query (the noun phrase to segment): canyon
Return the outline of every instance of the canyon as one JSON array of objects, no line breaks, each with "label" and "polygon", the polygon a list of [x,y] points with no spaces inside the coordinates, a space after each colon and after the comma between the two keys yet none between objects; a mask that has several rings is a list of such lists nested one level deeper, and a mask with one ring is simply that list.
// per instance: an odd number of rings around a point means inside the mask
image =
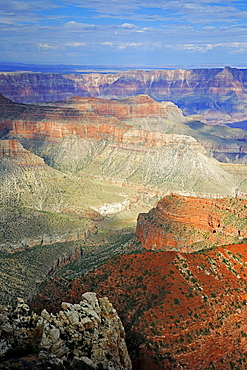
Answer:
[{"label": "canyon", "polygon": [[[0,73],[0,216],[1,304],[1,347],[6,353],[9,345],[15,347],[16,341],[26,348],[25,334],[42,351],[38,354],[31,353],[39,367],[43,360],[60,367],[62,356],[65,366],[103,368],[109,365],[121,370],[131,368],[130,357],[135,370],[184,369],[196,370],[246,368],[246,308],[247,214],[247,134],[245,130],[246,104],[246,71],[227,67],[223,69],[182,71],[131,71],[112,74],[86,74]],[[34,327],[27,330],[25,324],[35,324],[42,322],[38,338],[33,338]],[[85,320],[84,305],[98,311]],[[129,359],[124,342],[125,335],[112,303],[125,327]],[[106,355],[95,344],[100,339],[109,350]],[[103,329],[93,320],[100,312],[104,315],[100,319]],[[118,323],[117,337],[109,318]],[[86,332],[87,348],[82,343],[82,331]],[[112,336],[117,339],[118,346],[108,341]],[[105,364],[114,357],[115,364]],[[90,338],[93,331],[98,340]]]},{"label": "canyon", "polygon": [[[223,162],[237,162],[244,165],[246,158],[246,149],[245,145],[246,135],[245,130],[231,129],[226,127],[208,125],[200,121],[194,121],[200,117],[191,116],[185,117],[180,109],[171,102],[157,102],[146,95],[141,95],[119,101],[94,98],[85,98],[75,97],[63,102],[57,102],[44,105],[27,105],[13,102],[2,95],[0,101],[0,110],[1,116],[0,129],[2,140],[2,147],[17,145],[16,141],[9,141],[8,145],[6,140],[18,140],[23,147],[33,154],[44,159],[43,167],[48,169],[47,165],[57,170],[76,173],[80,171],[112,181],[136,184],[154,187],[162,187],[167,190],[194,192],[204,193],[208,187],[210,194],[215,188],[215,194],[231,194],[238,191],[238,184],[217,162],[208,157],[220,157]],[[14,160],[14,156],[2,148],[2,159]],[[171,158],[175,158],[172,169],[170,168]],[[227,190],[225,184],[229,185]]]},{"label": "canyon", "polygon": [[[88,245],[93,256],[93,249],[99,250],[104,262],[106,256],[98,246],[113,233],[116,237],[134,232],[137,216],[152,209],[159,199],[173,192],[183,195],[198,196],[209,198],[247,196],[246,167],[242,164],[221,163],[212,157],[213,148],[220,147],[222,156],[224,152],[232,153],[232,145],[244,156],[245,131],[195,121],[199,116],[184,116],[181,110],[172,102],[159,102],[146,95],[140,95],[116,101],[92,97],[74,97],[66,100],[42,104],[26,104],[14,102],[0,94],[0,202],[1,210],[0,247],[4,260],[9,261],[4,268],[3,280],[8,280],[7,289],[2,292],[1,299],[10,303],[18,291],[25,299],[36,293],[40,282],[57,269],[87,252]],[[25,270],[33,253],[34,268],[30,273],[31,283],[27,287],[19,270]],[[224,238],[216,240],[215,236],[208,239],[204,236],[201,243],[197,241],[197,249],[206,240],[210,245],[221,242]],[[50,248],[50,262],[37,269],[38,259],[44,262],[46,251]],[[8,279],[12,274],[17,274],[20,284]],[[110,254],[115,254],[119,249],[112,246]],[[130,248],[122,248],[125,252],[130,253]],[[102,258],[94,256],[96,262]]]},{"label": "canyon", "polygon": [[155,70],[151,71],[139,70],[134,70],[116,73],[92,73],[78,74],[40,73],[24,73],[6,72],[0,74],[1,93],[12,100],[23,103],[46,102],[57,100],[65,100],[76,95],[84,97],[99,97],[109,99],[121,99],[140,94],[146,94],[159,101],[164,100],[171,101],[179,106],[185,114],[203,114],[208,121],[216,123],[226,123],[244,121],[246,116],[246,97],[247,73],[245,69],[226,67],[224,68],[200,69],[184,70],[180,69],[174,70]]}]

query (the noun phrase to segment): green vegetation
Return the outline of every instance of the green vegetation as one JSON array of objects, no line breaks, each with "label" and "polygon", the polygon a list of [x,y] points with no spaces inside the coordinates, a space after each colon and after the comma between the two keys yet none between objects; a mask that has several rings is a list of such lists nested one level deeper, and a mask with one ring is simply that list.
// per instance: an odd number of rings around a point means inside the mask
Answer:
[{"label": "green vegetation", "polygon": [[40,211],[28,208],[12,207],[8,207],[0,206],[1,221],[0,224],[0,248],[4,249],[27,248],[34,245],[51,243],[59,238],[59,235],[62,238],[69,239],[73,234],[77,234],[85,232],[92,225],[92,221],[84,217],[72,216],[59,213],[44,211]]}]

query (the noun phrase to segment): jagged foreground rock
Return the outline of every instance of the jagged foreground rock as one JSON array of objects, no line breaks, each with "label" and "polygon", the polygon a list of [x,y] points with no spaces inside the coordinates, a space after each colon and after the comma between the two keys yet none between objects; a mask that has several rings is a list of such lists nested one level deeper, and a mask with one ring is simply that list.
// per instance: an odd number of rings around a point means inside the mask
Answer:
[{"label": "jagged foreground rock", "polygon": [[[79,304],[61,303],[62,310],[55,314],[50,314],[44,309],[40,316],[30,311],[29,306],[19,297],[16,309],[9,306],[0,306],[0,329],[1,333],[0,352],[5,360],[10,358],[14,354],[14,350],[17,346],[27,348],[27,344],[31,344],[38,347],[39,353],[35,359],[29,361],[30,368],[35,369],[44,368],[61,369],[65,369],[64,365],[73,369],[87,369],[130,370],[132,367],[125,341],[125,334],[124,329],[116,311],[106,297],[97,299],[96,293],[88,292],[82,295],[82,299]],[[27,366],[28,362],[26,358],[22,362],[24,370],[24,362]]]}]

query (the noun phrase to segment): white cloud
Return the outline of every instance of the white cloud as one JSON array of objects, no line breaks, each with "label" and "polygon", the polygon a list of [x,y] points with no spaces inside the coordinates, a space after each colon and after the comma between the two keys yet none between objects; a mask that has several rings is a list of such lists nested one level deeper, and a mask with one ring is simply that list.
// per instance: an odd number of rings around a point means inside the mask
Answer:
[{"label": "white cloud", "polygon": [[142,45],[142,43],[122,43],[124,44],[120,44],[116,47],[118,47],[118,49],[122,50],[128,48],[134,48],[138,47]]},{"label": "white cloud", "polygon": [[191,44],[186,44],[188,45],[183,45],[182,48],[184,50],[188,50],[194,52],[206,52],[213,49],[215,46],[211,44],[201,45],[200,46]]},{"label": "white cloud", "polygon": [[69,30],[99,30],[101,27],[97,25],[93,24],[83,23],[73,21],[69,21],[64,24],[64,27]]},{"label": "white cloud", "polygon": [[137,27],[133,24],[129,23],[125,23],[121,25],[122,28],[133,29],[134,29]]},{"label": "white cloud", "polygon": [[76,47],[85,46],[88,44],[85,42],[68,42],[64,44],[64,46],[71,47]]},{"label": "white cloud", "polygon": [[[94,13],[94,17],[103,17],[145,21],[165,21],[170,19],[177,20],[200,24],[224,21],[225,22],[233,22],[237,19],[243,19],[247,17],[247,12],[240,7],[246,2],[230,0],[155,0],[150,1],[140,0],[108,0],[107,2],[104,0],[90,0],[90,2],[83,0],[71,0],[70,3],[82,8],[90,8]],[[147,10],[151,8],[157,10],[156,14]]]},{"label": "white cloud", "polygon": [[108,46],[113,46],[113,43],[111,42],[102,42],[99,44],[103,45]]},{"label": "white cloud", "polygon": [[192,52],[206,53],[207,52],[216,49],[222,49],[229,50],[231,54],[243,53],[247,53],[247,42],[223,42],[225,43],[205,44],[185,44],[171,45],[173,44],[168,45],[164,45],[165,48],[176,50],[182,50]]},{"label": "white cloud", "polygon": [[58,46],[55,46],[44,43],[38,43],[37,45],[40,50],[43,49],[43,50],[47,50],[51,49],[49,50],[54,50],[58,49]]}]

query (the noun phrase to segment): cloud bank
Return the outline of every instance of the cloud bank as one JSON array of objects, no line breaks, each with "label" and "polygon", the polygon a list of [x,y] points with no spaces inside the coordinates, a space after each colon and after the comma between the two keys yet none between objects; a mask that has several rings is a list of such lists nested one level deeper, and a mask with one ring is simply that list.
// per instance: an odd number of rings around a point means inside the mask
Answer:
[{"label": "cloud bank", "polygon": [[247,6],[245,1],[201,0],[174,0],[169,1],[157,0],[146,1],[94,0],[87,1],[81,0],[51,0],[45,1],[33,0],[13,1],[0,0],[0,39],[1,61],[88,64],[95,64],[96,58],[98,64],[115,64],[154,65],[200,63],[231,64],[245,62],[247,51]]}]

